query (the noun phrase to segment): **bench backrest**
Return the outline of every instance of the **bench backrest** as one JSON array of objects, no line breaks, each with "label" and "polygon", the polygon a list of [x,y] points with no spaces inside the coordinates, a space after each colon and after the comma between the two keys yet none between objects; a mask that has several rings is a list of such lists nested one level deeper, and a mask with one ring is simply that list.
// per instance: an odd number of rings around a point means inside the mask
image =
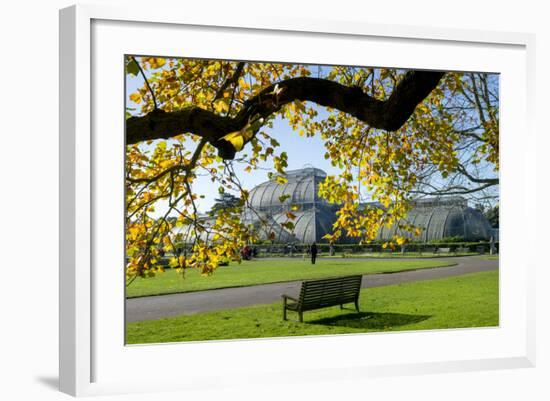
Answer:
[{"label": "bench backrest", "polygon": [[357,275],[353,276],[347,276],[316,280],[303,281],[299,299],[299,303],[302,309],[312,308],[337,305],[345,303],[354,302],[358,297],[361,285],[362,275]]}]

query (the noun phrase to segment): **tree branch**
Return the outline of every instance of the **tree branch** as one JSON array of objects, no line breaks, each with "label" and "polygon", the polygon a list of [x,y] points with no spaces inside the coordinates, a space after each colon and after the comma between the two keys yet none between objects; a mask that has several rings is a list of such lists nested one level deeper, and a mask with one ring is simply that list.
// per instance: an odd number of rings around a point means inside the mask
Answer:
[{"label": "tree branch", "polygon": [[457,169],[458,172],[463,175],[469,180],[472,182],[480,184],[480,183],[492,185],[498,185],[499,183],[499,178],[477,178],[470,174],[462,164],[458,164]]},{"label": "tree branch", "polygon": [[158,106],[154,92],[141,66],[136,59],[132,55],[131,59],[137,66],[141,74],[152,97],[154,108],[156,111],[158,108]]},{"label": "tree branch", "polygon": [[244,68],[245,64],[244,62],[239,62],[235,70],[231,76],[227,78],[218,90],[214,98],[213,102],[217,100],[222,97],[224,92],[229,86],[233,84],[233,85],[237,84],[239,78]]},{"label": "tree branch", "polygon": [[[444,72],[410,71],[402,79],[387,100],[381,101],[365,93],[361,88],[342,85],[331,80],[307,77],[290,78],[271,85],[246,101],[237,115],[233,117],[221,116],[211,111],[192,106],[177,111],[167,112],[157,109],[144,116],[132,117],[126,120],[126,134],[127,144],[156,139],[166,139],[185,133],[192,133],[202,137],[218,149],[220,156],[225,159],[233,159],[235,155],[233,145],[221,138],[228,134],[243,129],[248,123],[250,117],[257,116],[266,117],[280,110],[283,106],[296,100],[309,101],[345,112],[375,128],[391,131],[397,130],[405,123],[419,103],[423,101],[438,84]],[[279,88],[278,94],[274,89]]]},{"label": "tree branch", "polygon": [[481,191],[496,184],[488,183],[475,188],[469,188],[458,186],[448,188],[440,190],[429,191],[417,190],[412,190],[408,192],[411,194],[417,194],[433,196],[439,196],[446,195],[444,196],[453,195],[465,195]]}]

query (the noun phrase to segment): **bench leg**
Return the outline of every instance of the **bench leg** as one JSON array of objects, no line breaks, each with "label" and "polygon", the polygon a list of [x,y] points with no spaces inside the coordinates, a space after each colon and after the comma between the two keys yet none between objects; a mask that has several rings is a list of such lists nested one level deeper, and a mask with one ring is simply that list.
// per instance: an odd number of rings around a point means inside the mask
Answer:
[{"label": "bench leg", "polygon": [[283,320],[286,321],[287,319],[287,313],[286,306],[283,306]]},{"label": "bench leg", "polygon": [[340,304],[340,308],[341,310],[344,309],[343,306],[343,304]]},{"label": "bench leg", "polygon": [[302,324],[303,322],[303,312],[301,311],[299,311],[299,320]]},{"label": "bench leg", "polygon": [[355,307],[357,312],[360,312],[358,302],[358,300],[355,300]]}]

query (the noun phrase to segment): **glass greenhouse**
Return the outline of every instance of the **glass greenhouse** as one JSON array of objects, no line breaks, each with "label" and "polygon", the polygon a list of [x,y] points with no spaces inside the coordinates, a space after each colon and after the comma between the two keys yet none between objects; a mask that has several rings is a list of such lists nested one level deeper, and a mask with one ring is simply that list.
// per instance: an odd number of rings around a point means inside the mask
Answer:
[{"label": "glass greenhouse", "polygon": [[[262,183],[250,191],[251,209],[245,211],[243,218],[245,222],[254,224],[258,229],[262,240],[272,239],[276,243],[296,243],[305,244],[326,242],[323,236],[331,232],[333,221],[334,223],[339,205],[330,204],[318,196],[318,186],[326,178],[326,173],[320,169],[310,167],[287,172],[288,183],[280,184],[272,180]],[[422,229],[422,234],[413,240],[424,242],[450,237],[462,237],[466,241],[489,240],[493,231],[488,221],[478,210],[468,207],[467,203],[462,197],[449,197],[445,198],[417,200],[406,221]],[[400,232],[398,226],[381,229],[377,239],[389,239],[397,234],[410,237],[413,235],[406,232]],[[298,211],[291,212],[297,217],[292,221],[295,226],[292,232],[281,225],[289,220],[286,214],[293,204],[299,206]],[[341,242],[353,242],[353,239],[345,238]],[[284,195],[288,195],[284,201],[279,201]]]},{"label": "glass greenhouse", "polygon": [[[318,195],[319,184],[328,176],[324,171],[313,167],[287,171],[287,183],[281,185],[274,180],[266,181],[252,189],[249,196],[250,208],[245,209],[242,216],[243,222],[254,226],[260,239],[278,244],[297,244],[326,243],[325,235],[331,233],[332,226],[336,219],[336,213],[341,206],[329,203]],[[466,241],[489,240],[494,232],[486,218],[478,210],[468,207],[467,203],[462,197],[447,197],[417,200],[408,215],[406,221],[422,229],[421,235],[412,239],[412,233],[400,230],[397,224],[389,228],[383,227],[378,234],[378,240],[388,240],[398,233],[415,241],[426,242],[451,237],[461,237]],[[189,226],[178,229],[179,233],[189,240],[193,237]],[[344,238],[339,242],[346,243],[358,242],[357,238]],[[283,225],[290,221],[294,224],[294,229],[290,230]],[[286,214],[291,211],[296,216],[291,221]],[[379,205],[370,203],[363,206],[380,207]],[[209,217],[205,217],[203,223],[208,224]],[[299,206],[293,211],[292,206]],[[208,240],[205,235],[204,240]]]}]

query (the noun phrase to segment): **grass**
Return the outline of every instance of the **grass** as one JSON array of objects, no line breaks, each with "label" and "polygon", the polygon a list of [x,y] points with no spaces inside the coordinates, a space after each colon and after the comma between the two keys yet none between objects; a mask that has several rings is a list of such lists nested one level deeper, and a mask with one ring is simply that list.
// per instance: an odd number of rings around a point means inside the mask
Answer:
[{"label": "grass", "polygon": [[220,267],[210,276],[202,276],[195,270],[186,271],[185,278],[174,270],[169,270],[152,278],[136,279],[126,290],[126,298],[164,294],[188,292],[219,288],[234,287],[288,281],[319,278],[343,275],[385,273],[453,265],[450,261],[432,260],[421,261],[409,260],[395,261],[381,260],[319,259],[314,266],[307,260],[285,258],[287,259],[277,259],[245,261],[241,265],[234,263],[224,267]]},{"label": "grass", "polygon": [[[206,313],[194,315],[131,323],[127,325],[126,343],[132,344],[231,339],[375,332],[386,331],[418,330],[499,326],[499,306],[498,271],[491,271],[435,280],[423,281],[361,290],[360,303],[361,314],[350,310],[341,311],[338,306],[304,313],[304,323],[282,320],[282,302]],[[289,312],[289,318],[293,319],[297,317]]]}]

